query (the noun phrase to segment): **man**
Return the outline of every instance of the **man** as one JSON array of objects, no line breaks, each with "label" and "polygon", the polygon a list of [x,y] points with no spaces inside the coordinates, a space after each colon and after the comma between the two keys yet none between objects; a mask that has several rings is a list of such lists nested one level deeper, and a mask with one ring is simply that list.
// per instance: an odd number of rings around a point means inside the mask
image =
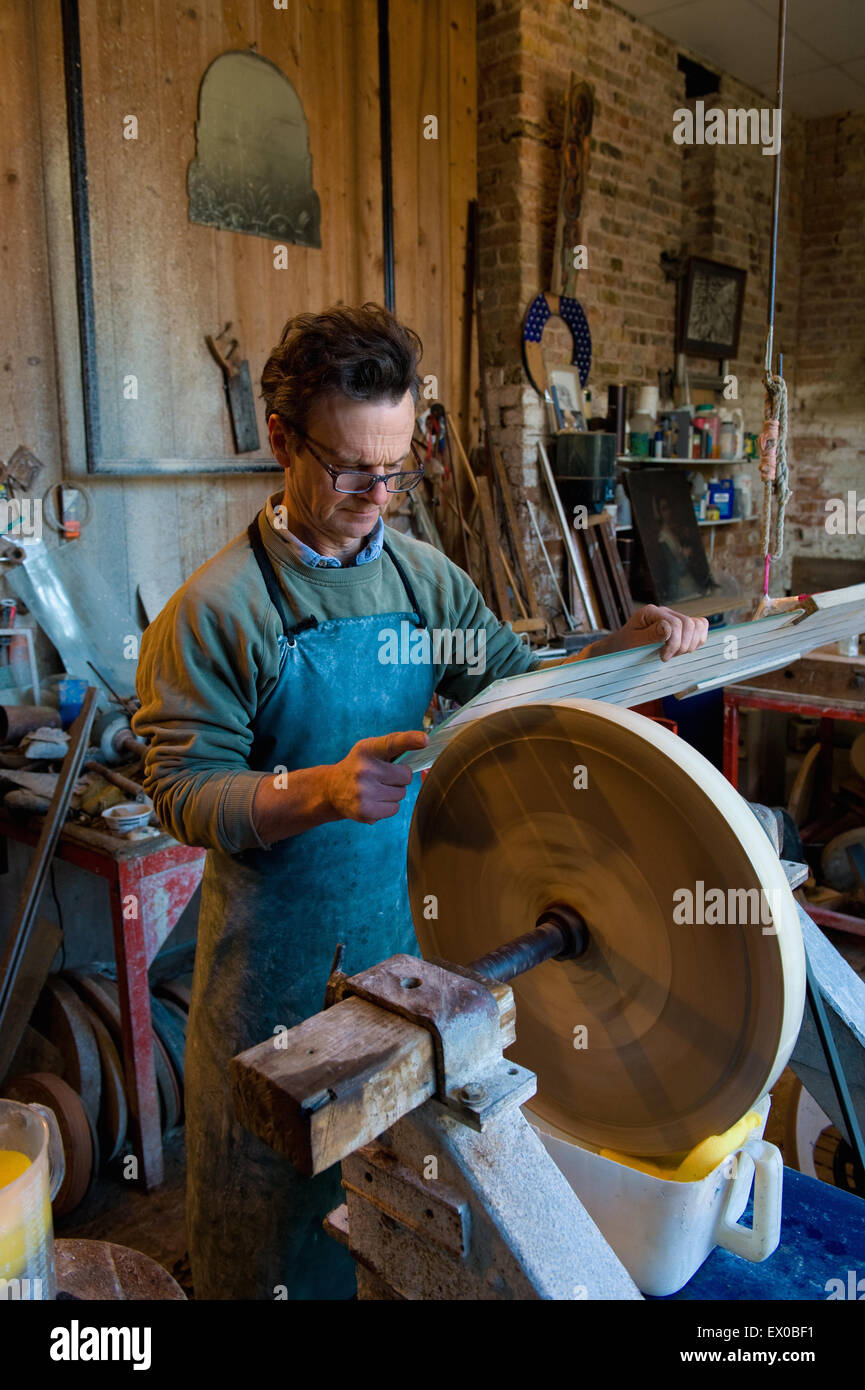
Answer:
[{"label": "man", "polygon": [[[195,1294],[201,1298],[350,1297],[354,1289],[352,1261],[321,1229],[322,1218],[341,1201],[338,1167],[310,1181],[235,1122],[227,1084],[227,1065],[232,1056],[320,1011],[335,943],[346,942],[345,969],[354,974],[398,952],[419,953],[408,908],[405,868],[407,833],[419,781],[393,759],[426,743],[421,723],[434,690],[464,702],[493,679],[530,670],[534,658],[511,630],[496,619],[467,575],[435,549],[383,526],[388,493],[412,488],[423,468],[411,442],[418,394],[419,340],[381,307],[367,305],[296,317],[288,324],[261,377],[272,450],[285,472],[285,491],[272,497],[253,523],[186,582],[143,636],[138,678],[141,706],[133,727],[149,740],[145,785],[162,825],[181,842],[207,847],[186,1060],[188,1231]],[[483,664],[393,664],[381,660],[382,636],[407,622],[417,629],[486,634]],[[697,647],[705,638],[705,623],[649,606],[614,635],[592,645],[594,654],[662,639],[665,658]],[[443,656],[440,646],[428,643],[432,662]]]}]

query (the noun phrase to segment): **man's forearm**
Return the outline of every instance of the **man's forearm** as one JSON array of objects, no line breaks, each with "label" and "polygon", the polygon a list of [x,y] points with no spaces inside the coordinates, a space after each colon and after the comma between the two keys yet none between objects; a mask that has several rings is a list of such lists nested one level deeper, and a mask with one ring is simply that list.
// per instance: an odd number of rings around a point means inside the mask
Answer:
[{"label": "man's forearm", "polygon": [[339,815],[330,801],[327,790],[327,775],[330,769],[323,766],[282,773],[268,774],[261,779],[252,802],[252,816],[255,829],[261,840],[268,845],[299,834],[324,823],[338,819]]}]

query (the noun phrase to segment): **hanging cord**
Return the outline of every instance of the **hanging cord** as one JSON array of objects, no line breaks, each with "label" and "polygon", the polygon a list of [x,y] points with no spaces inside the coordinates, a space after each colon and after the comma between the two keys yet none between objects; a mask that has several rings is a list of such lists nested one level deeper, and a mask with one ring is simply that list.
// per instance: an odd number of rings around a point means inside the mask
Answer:
[{"label": "hanging cord", "polygon": [[[779,559],[783,552],[785,511],[791,495],[788,483],[787,438],[788,411],[787,390],[783,374],[783,355],[779,355],[779,372],[775,374],[772,367],[773,362],[777,248],[780,215],[781,149],[779,144],[775,159],[770,249],[766,340],[764,366],[764,382],[766,394],[765,421],[759,440],[761,454],[760,471],[764,487],[762,542],[764,568],[762,597],[753,616],[757,620],[773,610],[775,605],[769,597],[771,561]],[[779,0],[777,52],[777,87],[776,106],[779,116],[783,110],[787,0]],[[776,504],[773,518],[773,498]]]},{"label": "hanging cord", "polygon": [[[760,470],[764,485],[762,552],[765,558],[763,595],[768,597],[771,560],[779,560],[783,553],[785,513],[791,496],[787,455],[787,388],[783,375],[772,375],[766,377],[766,418],[759,440],[761,455]],[[773,516],[773,498],[776,504]]]}]

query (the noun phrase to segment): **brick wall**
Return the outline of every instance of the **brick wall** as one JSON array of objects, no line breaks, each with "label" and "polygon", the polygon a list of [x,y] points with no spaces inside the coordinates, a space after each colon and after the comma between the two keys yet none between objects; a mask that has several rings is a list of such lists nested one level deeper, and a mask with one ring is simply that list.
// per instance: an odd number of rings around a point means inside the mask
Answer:
[{"label": "brick wall", "polygon": [[[536,445],[546,426],[540,404],[522,369],[519,347],[522,319],[529,301],[550,285],[565,97],[571,70],[592,83],[595,99],[589,175],[583,206],[583,238],[588,248],[588,268],[579,272],[577,295],[587,315],[593,339],[591,384],[656,382],[658,370],[674,365],[675,289],[662,270],[661,253],[699,254],[738,265],[749,271],[739,354],[730,369],[737,375],[746,431],[759,432],[763,414],[762,367],[764,353],[772,185],[775,161],[755,146],[677,146],[673,141],[673,112],[687,103],[677,61],[681,48],[604,0],[592,0],[583,12],[563,0],[478,0],[480,267],[492,418],[512,481],[545,509],[544,531],[554,537],[554,526],[536,470]],[[787,547],[772,584],[777,593],[788,581],[791,552],[806,545],[830,553],[813,484],[837,490],[862,459],[854,441],[863,416],[851,374],[861,372],[864,329],[853,322],[859,302],[843,286],[862,282],[863,256],[855,230],[863,225],[862,120],[806,122],[790,116],[785,120],[775,346],[782,351],[793,413],[790,452],[795,495],[788,514]],[[760,528],[757,522],[717,530],[713,562],[716,573],[733,575],[756,598],[760,572]],[[706,98],[707,106],[760,108],[767,100],[721,73],[718,94]],[[841,357],[830,299],[848,306],[853,349]],[[835,417],[828,465],[823,419],[830,405]],[[850,185],[847,204],[835,193],[839,167]],[[539,569],[543,594],[554,605],[552,589]],[[756,466],[752,469],[755,501],[761,500]]]},{"label": "brick wall", "polygon": [[798,335],[798,367],[793,405],[795,425],[796,497],[791,538],[796,550],[812,554],[865,559],[865,540],[861,534],[829,535],[825,528],[827,498],[845,498],[850,490],[865,498],[865,260],[865,115],[860,113],[808,122]]}]

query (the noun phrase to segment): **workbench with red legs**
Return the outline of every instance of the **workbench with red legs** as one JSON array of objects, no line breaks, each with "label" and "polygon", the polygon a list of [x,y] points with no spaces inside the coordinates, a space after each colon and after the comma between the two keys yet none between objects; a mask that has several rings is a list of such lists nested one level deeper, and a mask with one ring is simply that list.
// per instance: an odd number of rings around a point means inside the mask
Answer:
[{"label": "workbench with red legs", "polygon": [[[163,1179],[163,1158],[159,1103],[154,1066],[148,968],[188,904],[202,877],[205,850],[184,846],[165,834],[139,841],[129,841],[67,821],[62,831],[55,857],[108,881],[121,1020],[124,1074],[131,1119],[134,1151],[139,1163],[139,1180],[146,1191],[158,1187]],[[41,817],[15,818],[0,810],[0,837],[35,846],[41,827]],[[0,872],[6,872],[5,842]]]},{"label": "workbench with red legs", "polygon": [[[814,655],[779,669],[724,688],[723,695],[723,771],[730,784],[738,788],[739,717],[741,709],[760,709],[819,719],[820,762],[818,788],[818,809],[822,815],[828,811],[832,793],[834,720],[865,723],[865,661]],[[865,937],[865,920],[802,902],[816,924]]]}]

